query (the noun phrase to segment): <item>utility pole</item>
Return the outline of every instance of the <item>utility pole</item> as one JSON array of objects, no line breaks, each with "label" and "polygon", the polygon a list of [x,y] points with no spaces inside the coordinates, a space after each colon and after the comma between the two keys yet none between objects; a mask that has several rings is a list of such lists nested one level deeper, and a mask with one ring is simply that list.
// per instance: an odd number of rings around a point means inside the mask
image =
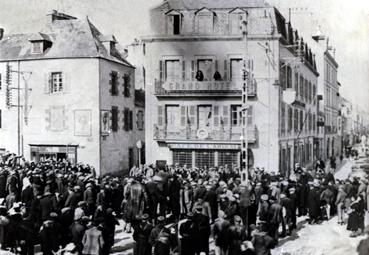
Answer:
[{"label": "utility pole", "polygon": [[241,148],[241,182],[247,186],[249,178],[248,173],[248,143],[247,124],[247,120],[248,98],[248,87],[250,78],[249,70],[247,70],[248,45],[247,30],[247,23],[245,20],[243,23],[243,33],[245,46],[243,62],[242,74],[242,106],[241,110],[242,122],[241,120],[242,125]]}]

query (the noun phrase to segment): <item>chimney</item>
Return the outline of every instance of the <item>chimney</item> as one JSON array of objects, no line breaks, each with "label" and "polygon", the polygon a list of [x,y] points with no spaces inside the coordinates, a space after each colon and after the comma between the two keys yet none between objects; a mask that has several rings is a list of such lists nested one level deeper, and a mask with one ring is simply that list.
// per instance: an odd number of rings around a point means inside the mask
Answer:
[{"label": "chimney", "polygon": [[0,40],[2,40],[4,33],[4,29],[2,28],[0,28]]},{"label": "chimney", "polygon": [[70,20],[77,19],[77,18],[63,13],[56,11],[58,10],[53,10],[52,15],[51,13],[52,22],[54,22],[56,20]]}]

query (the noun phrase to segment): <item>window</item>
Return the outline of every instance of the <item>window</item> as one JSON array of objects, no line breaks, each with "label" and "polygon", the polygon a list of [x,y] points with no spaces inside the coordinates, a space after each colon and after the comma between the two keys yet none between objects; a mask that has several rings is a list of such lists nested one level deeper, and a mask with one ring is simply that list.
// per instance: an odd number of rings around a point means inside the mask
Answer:
[{"label": "window", "polygon": [[295,81],[294,79],[295,86],[296,96],[300,95],[299,94],[299,75],[296,71],[295,76]]},{"label": "window", "polygon": [[288,128],[287,126],[288,132],[291,132],[292,128],[293,116],[293,111],[291,107],[288,107]]},{"label": "window", "polygon": [[50,93],[55,93],[64,91],[63,90],[63,82],[62,73],[60,72],[55,72],[51,73],[51,84]]},{"label": "window", "polygon": [[196,163],[196,167],[200,168],[204,168],[206,166],[207,168],[212,167],[214,167],[214,151],[206,150],[196,150],[195,153]]},{"label": "window", "polygon": [[251,105],[250,104],[247,110],[247,126],[249,126],[249,127],[253,125],[253,106]]},{"label": "window", "polygon": [[118,73],[116,72],[111,72],[110,75],[110,79],[111,91],[110,89],[111,95],[115,96],[113,95],[118,95]]},{"label": "window", "polygon": [[213,70],[212,59],[198,59],[197,63],[198,69],[198,71],[201,71],[204,77],[203,79],[204,81],[208,81],[212,80],[213,72]]},{"label": "window", "polygon": [[123,113],[124,116],[123,117],[124,124],[123,128],[125,131],[129,131],[130,127],[129,118],[129,112],[130,112],[128,108],[124,108]]},{"label": "window", "polygon": [[242,117],[241,106],[239,105],[232,105],[231,108],[231,120],[232,126],[241,126],[242,124]]},{"label": "window", "polygon": [[233,165],[239,165],[239,158],[238,151],[228,150],[220,150],[222,151],[218,151],[218,166],[223,166],[227,165],[230,167]]},{"label": "window", "polygon": [[213,32],[213,15],[211,14],[198,14],[198,33],[201,34],[212,34]]},{"label": "window", "polygon": [[231,69],[230,75],[231,73],[231,80],[233,81],[237,81],[241,80],[241,72],[243,67],[242,63],[242,59],[231,59],[231,63],[230,67]]},{"label": "window", "polygon": [[175,106],[167,105],[166,108],[166,122],[168,129],[175,129],[179,127],[180,127],[180,108],[179,106]]},{"label": "window", "polygon": [[302,110],[300,112],[300,130],[302,131],[303,130],[304,122],[304,114]]},{"label": "window", "polygon": [[292,88],[292,70],[290,66],[287,66],[287,88]]},{"label": "window", "polygon": [[35,54],[39,54],[43,52],[43,42],[41,41],[33,41],[32,44],[32,53]]},{"label": "window", "polygon": [[143,130],[144,128],[144,112],[141,110],[140,109],[137,113],[137,129],[139,130]]},{"label": "window", "polygon": [[127,74],[126,73],[123,77],[124,83],[124,89],[123,93],[125,97],[130,97],[130,90],[131,86],[130,81],[130,76]]},{"label": "window", "polygon": [[0,72],[0,91],[2,88],[2,76]]},{"label": "window", "polygon": [[2,111],[0,108],[0,130],[2,127]]},{"label": "window", "polygon": [[282,102],[281,109],[281,133],[284,134],[286,129],[285,114],[285,106]]},{"label": "window", "polygon": [[203,128],[207,128],[207,127],[211,126],[212,116],[212,108],[209,104],[209,106],[198,106],[198,125],[199,129]]},{"label": "window", "polygon": [[114,106],[113,105],[111,109],[112,119],[112,130],[113,132],[117,132],[118,130],[118,107]]},{"label": "window", "polygon": [[177,60],[166,60],[165,63],[165,80],[171,82],[179,81],[181,76],[180,60],[176,59]]},{"label": "window", "polygon": [[294,109],[294,131],[297,132],[298,130],[298,123],[299,123],[298,121],[299,117],[298,110],[296,109]]},{"label": "window", "polygon": [[187,165],[187,167],[192,167],[192,151],[190,150],[173,150],[173,163],[176,164],[180,164],[178,165],[182,167],[182,166]]},{"label": "window", "polygon": [[299,87],[300,91],[299,94],[301,99],[305,98],[304,97],[304,80],[303,76],[300,76],[300,80]]},{"label": "window", "polygon": [[239,34],[242,32],[242,23],[246,18],[246,14],[244,13],[238,12],[240,13],[231,13],[229,17],[230,27],[230,34],[234,35]]},{"label": "window", "polygon": [[179,14],[171,14],[167,16],[167,33],[170,35],[179,35],[181,31],[181,15]]}]

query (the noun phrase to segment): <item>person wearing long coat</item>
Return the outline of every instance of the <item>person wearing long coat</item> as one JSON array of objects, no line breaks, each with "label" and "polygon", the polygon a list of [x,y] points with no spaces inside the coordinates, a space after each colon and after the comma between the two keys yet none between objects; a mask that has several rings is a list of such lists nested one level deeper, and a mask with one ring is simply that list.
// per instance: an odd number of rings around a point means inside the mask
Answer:
[{"label": "person wearing long coat", "polygon": [[98,228],[98,223],[94,221],[94,225],[90,228],[85,231],[82,241],[83,246],[83,250],[82,253],[88,255],[102,255],[102,253],[104,242],[103,238],[102,233]]},{"label": "person wearing long coat", "polygon": [[363,200],[361,196],[356,197],[358,198],[352,197],[351,199],[352,203],[351,201],[349,212],[349,216],[347,226],[347,230],[349,230],[353,232],[352,236],[356,236],[356,235],[361,233],[364,229],[364,218],[365,214],[364,207],[365,206]]},{"label": "person wearing long coat", "polygon": [[308,206],[309,210],[310,224],[312,224],[318,222],[319,217],[320,213],[320,196],[318,187],[314,186],[315,187],[311,190],[310,190],[308,198]]},{"label": "person wearing long coat", "polygon": [[194,225],[193,240],[194,240],[193,244],[195,248],[195,252],[196,254],[200,254],[200,252],[204,252],[209,255],[209,246],[210,228],[209,217],[204,215],[202,212],[203,208],[201,205],[197,205],[196,208],[196,212],[194,213],[193,220]]},{"label": "person wearing long coat", "polygon": [[152,247],[149,241],[149,239],[153,226],[148,222],[148,218],[149,218],[148,214],[144,214],[141,219],[141,222],[133,225],[134,230],[133,237],[133,238],[135,242],[134,255],[151,255],[152,249]]},{"label": "person wearing long coat", "polygon": [[241,255],[241,245],[246,239],[246,230],[245,226],[243,226],[242,220],[240,216],[237,215],[233,217],[233,224],[229,227],[228,234],[228,240],[229,246],[228,251],[228,255]]}]

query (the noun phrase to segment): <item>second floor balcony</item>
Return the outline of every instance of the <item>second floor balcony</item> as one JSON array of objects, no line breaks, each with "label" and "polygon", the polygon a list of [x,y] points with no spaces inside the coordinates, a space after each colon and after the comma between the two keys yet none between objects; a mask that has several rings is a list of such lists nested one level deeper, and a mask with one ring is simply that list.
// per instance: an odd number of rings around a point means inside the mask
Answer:
[{"label": "second floor balcony", "polygon": [[[158,97],[166,96],[195,97],[208,96],[231,97],[237,96],[241,97],[242,93],[242,81],[185,81],[181,80],[175,81],[167,81],[163,82],[155,80],[155,95]],[[247,89],[249,98],[253,98],[257,96],[257,85],[253,82],[248,85]]]},{"label": "second floor balcony", "polygon": [[[161,127],[155,124],[154,127],[154,140],[159,141],[165,142],[170,141],[185,141],[183,140],[192,141],[196,141],[201,140],[210,141],[241,142],[242,136],[242,129],[239,127],[226,127],[217,129],[207,128],[194,129],[188,128],[177,128],[165,126]],[[255,125],[247,127],[247,137],[248,143],[256,143],[258,139],[258,131]]]}]

